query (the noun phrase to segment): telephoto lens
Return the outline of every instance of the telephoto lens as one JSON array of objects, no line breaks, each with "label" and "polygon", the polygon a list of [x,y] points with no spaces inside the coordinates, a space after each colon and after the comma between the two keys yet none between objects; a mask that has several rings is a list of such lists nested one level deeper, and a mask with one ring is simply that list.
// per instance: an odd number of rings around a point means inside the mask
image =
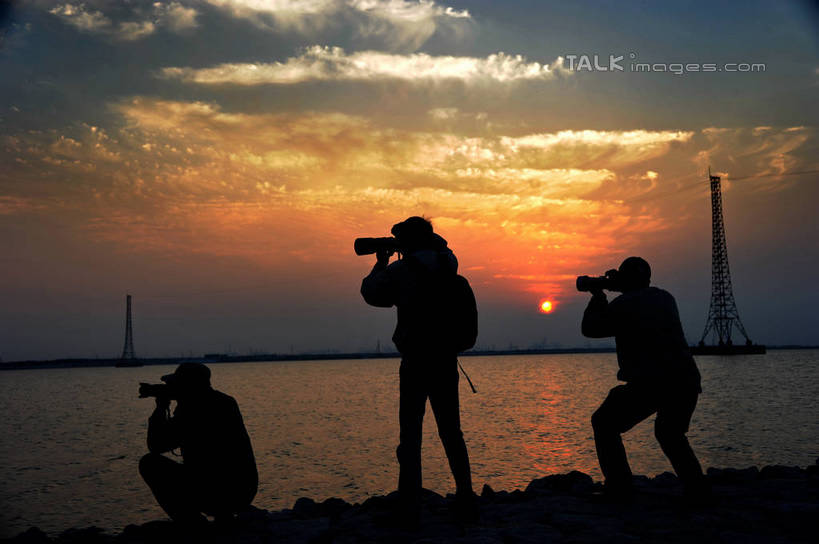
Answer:
[{"label": "telephoto lens", "polygon": [[585,292],[589,292],[595,290],[613,290],[615,286],[613,281],[611,278],[604,276],[597,277],[583,276],[578,276],[576,282],[576,287],[578,291]]},{"label": "telephoto lens", "polygon": [[370,238],[365,237],[363,238],[357,238],[354,243],[354,249],[356,254],[360,256],[373,254],[380,250],[394,251],[398,251],[398,243],[396,239],[392,237]]},{"label": "telephoto lens", "polygon": [[139,388],[139,398],[157,397],[160,398],[172,398],[171,389],[167,384],[156,384],[140,383]]}]

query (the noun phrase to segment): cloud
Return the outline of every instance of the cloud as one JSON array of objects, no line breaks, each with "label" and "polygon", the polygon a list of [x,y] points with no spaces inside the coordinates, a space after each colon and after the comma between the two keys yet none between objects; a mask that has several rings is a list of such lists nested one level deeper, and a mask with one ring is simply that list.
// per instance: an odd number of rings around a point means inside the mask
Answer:
[{"label": "cloud", "polygon": [[144,21],[142,22],[124,22],[119,25],[119,29],[116,33],[118,38],[127,41],[132,41],[140,39],[151,34],[155,31],[155,24],[149,21]]},{"label": "cloud", "polygon": [[467,18],[471,17],[467,10],[457,10],[451,7],[439,5],[430,0],[411,1],[403,0],[348,0],[346,4],[357,10],[393,20],[417,21],[437,17]]},{"label": "cloud", "polygon": [[266,13],[274,15],[331,13],[346,7],[366,13],[375,14],[382,17],[398,19],[415,20],[439,16],[444,16],[458,18],[470,18],[468,10],[458,10],[446,6],[442,6],[431,0],[421,0],[417,1],[407,0],[206,0],[210,4],[227,8],[234,12],[237,16],[248,17],[253,13]]},{"label": "cloud", "polygon": [[156,9],[164,16],[165,22],[169,28],[176,32],[183,32],[197,27],[197,18],[198,12],[193,8],[184,6],[178,2],[172,2],[166,6],[160,4]]},{"label": "cloud", "polygon": [[730,188],[732,178],[752,177],[741,182],[747,187],[767,191],[778,191],[799,182],[799,177],[789,177],[791,173],[817,169],[816,159],[815,129],[801,126],[785,127],[758,126],[747,128],[721,128],[709,127],[701,131],[706,139],[708,147],[697,154],[694,161],[702,172],[711,165],[726,178],[723,184],[726,189]]},{"label": "cloud", "polygon": [[[135,251],[187,251],[224,256],[247,257],[266,262],[319,258],[348,262],[348,240],[364,232],[380,232],[393,218],[421,213],[431,216],[458,250],[485,257],[471,274],[476,282],[522,293],[549,291],[550,296],[560,296],[569,269],[611,251],[610,247],[626,247],[646,229],[659,230],[668,225],[657,217],[645,216],[636,224],[624,203],[586,196],[605,184],[618,182],[618,173],[602,164],[589,169],[555,167],[555,157],[542,148],[540,156],[523,145],[514,150],[501,136],[474,138],[446,132],[403,131],[380,127],[361,117],[328,113],[284,114],[251,114],[226,111],[212,103],[171,101],[139,97],[112,106],[126,121],[115,133],[86,125],[74,133],[50,133],[38,139],[26,134],[8,142],[31,162],[32,175],[59,178],[62,188],[100,206],[89,214],[89,237],[121,243]],[[610,139],[586,136],[574,138],[587,153],[595,140],[612,146]],[[550,138],[551,146],[571,147],[571,137]]]},{"label": "cloud", "polygon": [[18,214],[46,208],[46,205],[33,199],[10,196],[0,196],[0,216]]},{"label": "cloud", "polygon": [[640,146],[650,146],[677,141],[686,141],[691,138],[694,132],[686,131],[648,131],[644,130],[616,131],[581,130],[582,131],[566,130],[555,133],[527,135],[522,137],[512,138],[507,138],[503,141],[513,148],[529,147],[534,148],[543,148],[565,144],[578,145],[615,145],[623,147]]},{"label": "cloud", "polygon": [[82,31],[97,32],[109,31],[112,26],[111,20],[99,11],[87,11],[84,5],[79,5],[65,4],[52,8],[49,12]]},{"label": "cloud", "polygon": [[359,38],[369,38],[376,37],[389,40],[385,45],[392,49],[417,49],[439,30],[450,35],[462,36],[472,18],[467,10],[460,10],[428,0],[208,0],[209,3],[220,8],[233,17],[246,20],[260,28],[276,31],[294,31],[314,37],[322,36],[327,30],[344,26],[344,34]]},{"label": "cloud", "polygon": [[[475,256],[469,278],[483,288],[525,298],[534,293],[562,300],[575,295],[567,275],[580,270],[594,270],[644,247],[648,240],[672,238],[691,213],[691,204],[707,202],[707,194],[675,191],[691,181],[676,181],[689,174],[699,152],[714,150],[720,157],[750,152],[740,162],[768,168],[771,156],[784,153],[786,161],[811,160],[799,141],[815,137],[814,129],[784,128],[709,130],[702,133],[675,130],[567,131],[468,136],[456,132],[396,129],[356,116],[333,113],[248,113],[228,111],[215,104],[138,97],[111,105],[124,122],[106,130],[85,124],[73,130],[14,134],[1,141],[18,162],[11,161],[16,188],[1,205],[6,215],[27,214],[39,195],[53,193],[89,222],[89,237],[121,243],[133,251],[193,252],[204,255],[243,257],[279,267],[292,260],[319,259],[349,267],[349,241],[357,235],[382,232],[398,218],[420,214],[429,216],[461,256]],[[461,113],[445,109],[431,116],[449,119]],[[673,195],[646,203],[645,198]]]},{"label": "cloud", "polygon": [[210,4],[227,9],[234,16],[253,20],[260,24],[264,24],[263,15],[271,16],[281,25],[296,24],[299,18],[318,15],[332,16],[347,11],[359,12],[377,18],[399,23],[415,23],[429,21],[442,17],[461,19],[467,19],[471,17],[467,10],[457,10],[451,7],[440,5],[431,0],[274,0],[267,1],[257,0],[206,0]]},{"label": "cloud", "polygon": [[444,121],[451,120],[457,118],[460,109],[452,107],[447,108],[435,108],[428,110],[427,114],[433,119],[437,121]]},{"label": "cloud", "polygon": [[602,182],[616,177],[613,171],[607,169],[591,170],[568,169],[502,168],[477,168],[469,167],[453,171],[456,177],[469,182],[475,189],[485,183],[487,190],[518,195],[532,195],[551,198],[576,198],[592,190],[599,188]]},{"label": "cloud", "polygon": [[290,58],[283,62],[269,63],[222,64],[211,68],[196,69],[192,68],[168,67],[161,71],[162,76],[188,82],[208,85],[225,84],[248,86],[268,84],[286,85],[314,81],[366,81],[399,80],[413,82],[459,81],[469,84],[481,82],[511,83],[521,81],[543,81],[555,77],[553,67],[560,64],[560,58],[550,65],[527,61],[522,55],[509,55],[502,52],[490,55],[486,58],[443,56],[432,56],[421,53],[402,55],[371,51],[348,53],[338,47],[310,46],[299,56]]},{"label": "cloud", "polygon": [[155,2],[149,5],[135,4],[131,7],[98,3],[110,11],[107,14],[98,9],[90,8],[84,3],[78,4],[67,3],[50,8],[49,12],[80,31],[107,36],[115,40],[134,41],[150,36],[160,27],[165,27],[175,32],[185,32],[197,26],[196,20],[198,13],[195,9],[174,1],[169,3]]}]

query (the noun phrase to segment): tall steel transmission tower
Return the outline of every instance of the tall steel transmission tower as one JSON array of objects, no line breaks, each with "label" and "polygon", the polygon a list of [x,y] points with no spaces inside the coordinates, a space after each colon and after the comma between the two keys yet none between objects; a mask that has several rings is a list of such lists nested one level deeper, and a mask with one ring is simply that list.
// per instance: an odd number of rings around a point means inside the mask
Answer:
[{"label": "tall steel transmission tower", "polygon": [[712,332],[718,346],[733,346],[732,337],[732,330],[735,325],[745,339],[745,346],[753,345],[740,319],[732,290],[728,259],[722,206],[721,189],[721,178],[710,174],[709,167],[709,176],[711,193],[712,215],[712,292],[709,310],[704,332],[700,341],[700,346],[704,346],[706,338]]},{"label": "tall steel transmission tower", "polygon": [[131,295],[126,295],[126,318],[125,339],[122,357],[123,360],[132,360],[136,359],[133,344],[132,322],[131,301]]}]

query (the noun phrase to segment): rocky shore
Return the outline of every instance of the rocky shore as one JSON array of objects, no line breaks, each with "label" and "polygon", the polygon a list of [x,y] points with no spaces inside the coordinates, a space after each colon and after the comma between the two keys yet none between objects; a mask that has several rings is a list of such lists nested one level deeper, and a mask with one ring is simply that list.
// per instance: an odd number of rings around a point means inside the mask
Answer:
[{"label": "rocky shore", "polygon": [[474,523],[458,523],[452,513],[453,496],[445,497],[426,491],[419,527],[414,529],[402,528],[393,518],[395,495],[373,497],[357,505],[333,498],[318,503],[308,498],[299,498],[291,509],[273,512],[252,508],[226,527],[212,524],[196,535],[181,532],[168,520],[128,526],[120,534],[107,534],[98,528],[70,529],[53,538],[34,528],[1,543],[101,543],[129,544],[163,542],[310,543],[452,543],[633,542],[694,542],[767,543],[816,542],[819,536],[819,468],[818,464],[805,468],[780,466],[752,467],[744,469],[708,469],[708,476],[714,492],[715,505],[691,506],[684,501],[678,479],[669,472],[653,478],[635,476],[636,495],[629,503],[609,503],[599,493],[601,485],[579,471],[532,480],[525,490],[495,491],[485,485],[478,500],[480,518]]}]

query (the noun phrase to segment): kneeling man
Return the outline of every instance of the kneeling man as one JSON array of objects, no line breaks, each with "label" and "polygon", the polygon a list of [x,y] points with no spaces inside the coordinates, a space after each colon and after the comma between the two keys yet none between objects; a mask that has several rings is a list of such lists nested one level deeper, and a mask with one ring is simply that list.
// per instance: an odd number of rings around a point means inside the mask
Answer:
[{"label": "kneeling man", "polygon": [[[192,524],[206,522],[203,513],[215,517],[217,521],[230,519],[234,514],[250,505],[257,491],[258,477],[252,446],[236,401],[231,397],[212,388],[210,382],[210,370],[204,365],[196,363],[182,363],[173,374],[161,377],[168,386],[156,388],[162,392],[156,395],[156,408],[149,419],[147,441],[149,452],[140,460],[139,471],[160,505],[174,521]],[[182,463],[177,462],[160,454],[181,448]],[[178,401],[173,416],[168,413],[171,399]]]}]

